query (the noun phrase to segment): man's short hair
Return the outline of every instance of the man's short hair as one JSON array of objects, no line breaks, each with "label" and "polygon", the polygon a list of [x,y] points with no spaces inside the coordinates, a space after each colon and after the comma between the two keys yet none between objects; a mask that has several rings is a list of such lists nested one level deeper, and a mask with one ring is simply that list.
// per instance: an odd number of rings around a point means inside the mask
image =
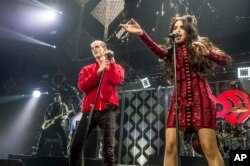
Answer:
[{"label": "man's short hair", "polygon": [[103,48],[107,48],[107,44],[104,42],[100,40],[97,40],[93,41],[90,45],[91,47],[95,45],[99,45],[103,47]]},{"label": "man's short hair", "polygon": [[54,95],[54,97],[57,97],[62,95],[58,92],[55,92]]}]

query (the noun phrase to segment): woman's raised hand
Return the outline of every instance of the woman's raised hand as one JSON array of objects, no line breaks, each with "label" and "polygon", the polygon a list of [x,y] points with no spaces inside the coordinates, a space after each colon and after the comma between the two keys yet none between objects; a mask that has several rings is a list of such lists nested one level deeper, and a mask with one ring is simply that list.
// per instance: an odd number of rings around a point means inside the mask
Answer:
[{"label": "woman's raised hand", "polygon": [[128,32],[138,35],[142,35],[143,33],[143,31],[139,24],[132,18],[130,22],[125,24],[120,24],[121,27]]}]

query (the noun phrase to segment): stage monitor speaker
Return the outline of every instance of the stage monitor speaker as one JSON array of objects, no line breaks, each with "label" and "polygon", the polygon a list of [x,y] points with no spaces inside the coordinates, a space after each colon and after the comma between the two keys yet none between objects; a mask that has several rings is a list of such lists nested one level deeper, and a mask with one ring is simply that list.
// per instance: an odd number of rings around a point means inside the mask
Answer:
[{"label": "stage monitor speaker", "polygon": [[21,161],[23,160],[15,159],[0,159],[0,166],[25,166],[25,164]]}]

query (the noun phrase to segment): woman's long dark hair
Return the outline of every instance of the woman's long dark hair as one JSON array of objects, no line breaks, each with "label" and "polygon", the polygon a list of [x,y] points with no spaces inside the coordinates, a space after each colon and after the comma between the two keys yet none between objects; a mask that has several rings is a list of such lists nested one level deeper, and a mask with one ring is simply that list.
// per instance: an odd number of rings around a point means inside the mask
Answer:
[{"label": "woman's long dark hair", "polygon": [[[184,29],[187,33],[187,37],[185,41],[188,51],[190,55],[189,60],[191,64],[192,68],[192,70],[197,71],[198,75],[203,78],[204,77],[209,74],[213,75],[216,64],[210,60],[205,56],[201,55],[205,55],[204,51],[205,50],[201,49],[197,56],[192,46],[192,43],[198,41],[204,44],[208,49],[212,49],[221,52],[225,54],[223,51],[216,47],[214,45],[208,38],[199,36],[197,26],[197,22],[195,17],[190,15],[184,15],[186,16],[178,17],[174,17],[172,20],[170,27],[170,33],[174,31],[173,30],[174,26],[177,21],[182,21]],[[173,81],[174,77],[173,78],[174,70],[173,55],[172,40],[168,39],[167,40],[166,46],[168,50],[168,54],[164,60],[165,62],[166,78],[168,82]],[[229,60],[231,61],[230,57],[228,56]]]}]

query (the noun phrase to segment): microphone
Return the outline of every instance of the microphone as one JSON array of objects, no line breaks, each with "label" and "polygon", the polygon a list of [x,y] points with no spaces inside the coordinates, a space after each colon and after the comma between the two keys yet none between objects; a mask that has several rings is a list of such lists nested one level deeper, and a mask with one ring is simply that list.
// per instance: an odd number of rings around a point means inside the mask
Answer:
[{"label": "microphone", "polygon": [[112,59],[110,58],[114,57],[114,52],[110,50],[107,50],[109,51],[105,54],[107,58]]},{"label": "microphone", "polygon": [[180,33],[178,32],[173,32],[169,34],[168,37],[170,38],[174,38],[180,36]]}]

